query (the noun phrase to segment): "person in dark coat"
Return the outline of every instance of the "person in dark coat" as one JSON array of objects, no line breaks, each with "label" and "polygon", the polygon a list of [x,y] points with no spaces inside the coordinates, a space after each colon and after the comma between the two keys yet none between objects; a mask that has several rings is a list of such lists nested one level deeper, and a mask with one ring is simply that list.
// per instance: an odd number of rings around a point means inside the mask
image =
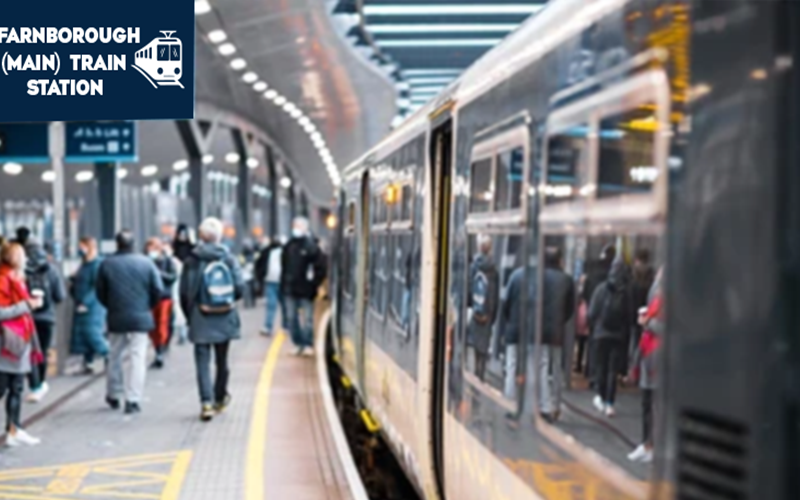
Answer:
[{"label": "person in dark coat", "polygon": [[63,282],[55,267],[50,263],[42,245],[29,238],[25,249],[27,257],[26,279],[30,295],[42,298],[42,306],[32,311],[35,327],[41,350],[44,354],[43,362],[33,368],[29,376],[29,386],[31,390],[27,400],[35,403],[42,400],[49,390],[46,380],[48,365],[48,358],[47,354],[52,344],[56,316],[55,307],[65,299],[65,291]]},{"label": "person in dark coat", "polygon": [[484,382],[494,324],[498,314],[499,304],[499,277],[492,255],[492,241],[491,236],[482,234],[477,236],[478,252],[470,267],[468,303],[471,313],[468,321],[469,337],[475,353],[475,373],[480,380]]},{"label": "person in dark coat", "polygon": [[145,252],[157,267],[162,281],[163,289],[159,302],[153,310],[155,328],[149,333],[156,355],[152,368],[163,369],[166,352],[170,337],[173,303],[172,304],[173,287],[177,279],[177,270],[172,258],[165,254],[161,240],[157,238],[150,238],[146,244]]},{"label": "person in dark coat", "polygon": [[172,245],[174,256],[183,263],[191,254],[195,246],[191,239],[191,236],[187,224],[182,223],[177,226],[174,240]]},{"label": "person in dark coat", "polygon": [[[222,243],[224,228],[222,222],[215,218],[205,219],[199,229],[201,244],[196,247],[185,263],[180,282],[180,303],[189,325],[189,339],[194,345],[194,351],[197,380],[201,404],[201,420],[210,421],[216,413],[222,412],[230,404],[231,396],[228,391],[229,369],[228,357],[230,342],[241,338],[241,322],[239,313],[234,304],[228,310],[216,312],[203,312],[201,299],[205,271],[212,265],[222,264],[231,275],[233,301],[240,301],[244,292],[244,282],[238,261]],[[213,350],[216,369],[216,379],[212,387],[210,365]]]},{"label": "person in dark coat", "polygon": [[516,382],[520,336],[522,325],[522,321],[527,310],[532,310],[535,305],[535,300],[532,293],[527,293],[527,308],[523,302],[523,294],[525,283],[525,268],[519,267],[512,272],[507,284],[501,309],[503,340],[505,347],[505,365],[504,392],[507,398],[516,399]]},{"label": "person in dark coat", "polygon": [[[106,401],[113,410],[120,407],[120,394],[125,393],[125,414],[139,413],[145,384],[147,365],[148,334],[155,326],[152,310],[159,302],[165,292],[159,271],[154,262],[143,255],[134,253],[134,240],[131,231],[124,230],[116,236],[117,252],[103,261],[99,269],[96,289],[98,298],[108,311],[107,320],[111,346],[107,374],[107,392]],[[127,373],[123,373],[123,357],[130,357]]]},{"label": "person in dark coat", "polygon": [[106,321],[106,308],[97,300],[96,289],[96,284],[99,268],[102,261],[98,256],[96,239],[89,237],[82,237],[79,243],[79,251],[82,261],[81,265],[75,274],[69,279],[69,291],[74,303],[70,349],[70,354],[83,356],[83,374],[93,374],[92,364],[96,355],[104,358],[108,355],[109,347],[105,337]]}]

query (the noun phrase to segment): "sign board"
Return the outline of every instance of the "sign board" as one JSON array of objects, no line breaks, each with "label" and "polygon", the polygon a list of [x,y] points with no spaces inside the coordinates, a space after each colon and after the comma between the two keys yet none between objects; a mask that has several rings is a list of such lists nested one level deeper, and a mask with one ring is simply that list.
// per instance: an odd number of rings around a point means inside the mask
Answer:
[{"label": "sign board", "polygon": [[65,161],[75,163],[106,162],[138,162],[136,127],[135,122],[68,122],[65,127],[66,141]]},{"label": "sign board", "polygon": [[6,162],[10,161],[24,163],[49,163],[48,139],[48,123],[28,123],[8,124],[0,123],[0,161]]},{"label": "sign board", "polygon": [[7,3],[0,21],[0,94],[4,102],[0,110],[0,122],[88,121],[93,120],[184,119],[194,118],[195,28],[194,0],[138,0],[134,2],[115,2],[111,9],[107,0],[38,0]]}]

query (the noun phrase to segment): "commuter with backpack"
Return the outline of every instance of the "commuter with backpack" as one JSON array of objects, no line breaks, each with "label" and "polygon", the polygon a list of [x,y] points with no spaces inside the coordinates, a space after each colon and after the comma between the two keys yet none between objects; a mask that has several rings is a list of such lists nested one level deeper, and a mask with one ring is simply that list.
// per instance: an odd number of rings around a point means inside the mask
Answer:
[{"label": "commuter with backpack", "polygon": [[[200,242],[185,261],[180,283],[180,304],[189,324],[189,338],[194,345],[196,372],[201,404],[201,421],[209,421],[229,405],[231,397],[227,390],[229,375],[228,357],[230,342],[240,338],[241,322],[235,303],[243,296],[244,284],[240,267],[236,259],[221,242],[224,228],[222,222],[214,218],[206,218],[199,227]],[[216,379],[212,386],[210,365],[213,350],[216,369]]]}]

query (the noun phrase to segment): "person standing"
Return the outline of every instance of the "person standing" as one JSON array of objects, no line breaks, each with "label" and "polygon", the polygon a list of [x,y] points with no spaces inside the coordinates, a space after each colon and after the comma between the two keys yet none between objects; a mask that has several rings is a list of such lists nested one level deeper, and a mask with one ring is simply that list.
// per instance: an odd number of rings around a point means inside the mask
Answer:
[{"label": "person standing", "polygon": [[264,336],[272,336],[275,318],[279,306],[282,300],[280,290],[281,275],[282,247],[277,239],[272,241],[262,250],[256,263],[256,278],[259,282],[264,283],[266,306],[265,322],[261,332]]},{"label": "person standing", "polygon": [[25,281],[26,258],[24,249],[19,243],[5,244],[0,251],[0,324],[2,328],[0,332],[0,399],[5,396],[6,416],[6,446],[13,447],[24,445],[34,446],[40,443],[40,439],[30,435],[23,428],[21,422],[21,404],[25,375],[30,373],[44,359],[36,335],[34,322],[30,311],[42,307],[42,298],[32,298],[28,293]]},{"label": "person standing", "polygon": [[475,360],[475,373],[479,380],[484,381],[495,320],[499,309],[499,278],[496,266],[492,257],[493,242],[490,235],[480,234],[477,238],[478,252],[471,265],[470,272],[468,303],[470,310],[468,325],[469,337],[474,350]]},{"label": "person standing", "polygon": [[153,309],[155,327],[150,333],[150,338],[153,344],[156,355],[152,365],[153,368],[160,369],[164,367],[164,359],[169,342],[173,307],[172,298],[172,291],[177,279],[177,273],[173,259],[164,254],[162,243],[158,238],[150,238],[146,244],[145,251],[147,255],[153,262],[158,269],[163,287],[160,299]]},{"label": "person standing", "polygon": [[[108,365],[106,402],[113,409],[120,408],[120,395],[125,394],[125,414],[141,412],[141,403],[146,379],[148,334],[155,326],[152,310],[162,298],[164,289],[159,271],[153,261],[142,255],[134,253],[134,238],[130,231],[124,230],[116,236],[117,252],[104,260],[100,266],[96,285],[98,298],[108,311],[108,325],[111,347]],[[123,357],[130,357],[127,373],[123,373]]]},{"label": "person standing", "polygon": [[42,306],[33,310],[32,314],[39,344],[44,356],[43,362],[33,368],[29,376],[29,385],[31,392],[27,398],[28,402],[36,403],[42,400],[50,390],[46,381],[48,365],[47,355],[52,342],[56,317],[55,307],[63,301],[65,297],[64,284],[59,274],[53,265],[49,262],[48,257],[41,244],[29,238],[26,248],[27,264],[25,271],[29,294],[42,299]]},{"label": "person standing", "polygon": [[191,254],[194,246],[187,224],[182,223],[177,226],[174,240],[172,245],[175,257],[183,263]]},{"label": "person standing", "polygon": [[[197,380],[201,404],[201,421],[210,421],[216,413],[221,413],[230,404],[231,396],[228,391],[229,369],[228,361],[230,342],[241,337],[241,322],[235,303],[243,297],[244,285],[240,267],[236,259],[225,246],[221,244],[224,228],[222,222],[215,218],[206,218],[199,227],[200,243],[185,261],[180,283],[180,305],[189,323],[189,338],[194,345],[194,352]],[[216,368],[215,382],[212,387],[210,364],[213,351]]]},{"label": "person standing", "polygon": [[69,291],[74,303],[70,349],[70,354],[83,356],[83,373],[89,375],[93,373],[92,365],[95,356],[106,357],[109,351],[108,341],[105,336],[106,320],[106,309],[98,300],[96,292],[96,285],[99,268],[102,261],[98,256],[96,239],[89,237],[82,237],[79,242],[79,252],[82,262],[78,270],[69,280]]},{"label": "person standing", "polygon": [[280,292],[284,300],[286,312],[286,318],[293,342],[297,348],[297,356],[306,352],[313,356],[313,333],[314,303],[318,290],[326,275],[326,263],[310,232],[309,220],[304,217],[296,217],[292,224],[292,236],[283,249],[281,256],[281,283]]},{"label": "person standing", "polygon": [[183,273],[183,263],[178,258],[174,256],[171,246],[167,245],[165,251],[166,256],[171,259],[175,268],[176,278],[176,283],[171,288],[173,308],[172,309],[172,321],[168,345],[171,345],[172,336],[177,334],[178,338],[178,345],[184,345],[188,339],[187,319],[183,312],[182,308],[179,306],[180,302],[179,285],[181,277]]}]

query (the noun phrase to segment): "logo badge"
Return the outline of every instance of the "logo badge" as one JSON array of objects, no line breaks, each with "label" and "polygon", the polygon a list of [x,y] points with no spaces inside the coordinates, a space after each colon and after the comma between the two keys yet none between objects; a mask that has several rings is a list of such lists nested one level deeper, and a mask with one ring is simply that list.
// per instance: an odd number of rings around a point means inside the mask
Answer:
[{"label": "logo badge", "polygon": [[137,51],[134,58],[135,62],[132,66],[137,70],[156,88],[160,86],[178,86],[183,89],[184,85],[180,82],[183,72],[183,48],[181,40],[173,37],[174,31],[160,31],[164,36],[155,38],[149,43]]}]

